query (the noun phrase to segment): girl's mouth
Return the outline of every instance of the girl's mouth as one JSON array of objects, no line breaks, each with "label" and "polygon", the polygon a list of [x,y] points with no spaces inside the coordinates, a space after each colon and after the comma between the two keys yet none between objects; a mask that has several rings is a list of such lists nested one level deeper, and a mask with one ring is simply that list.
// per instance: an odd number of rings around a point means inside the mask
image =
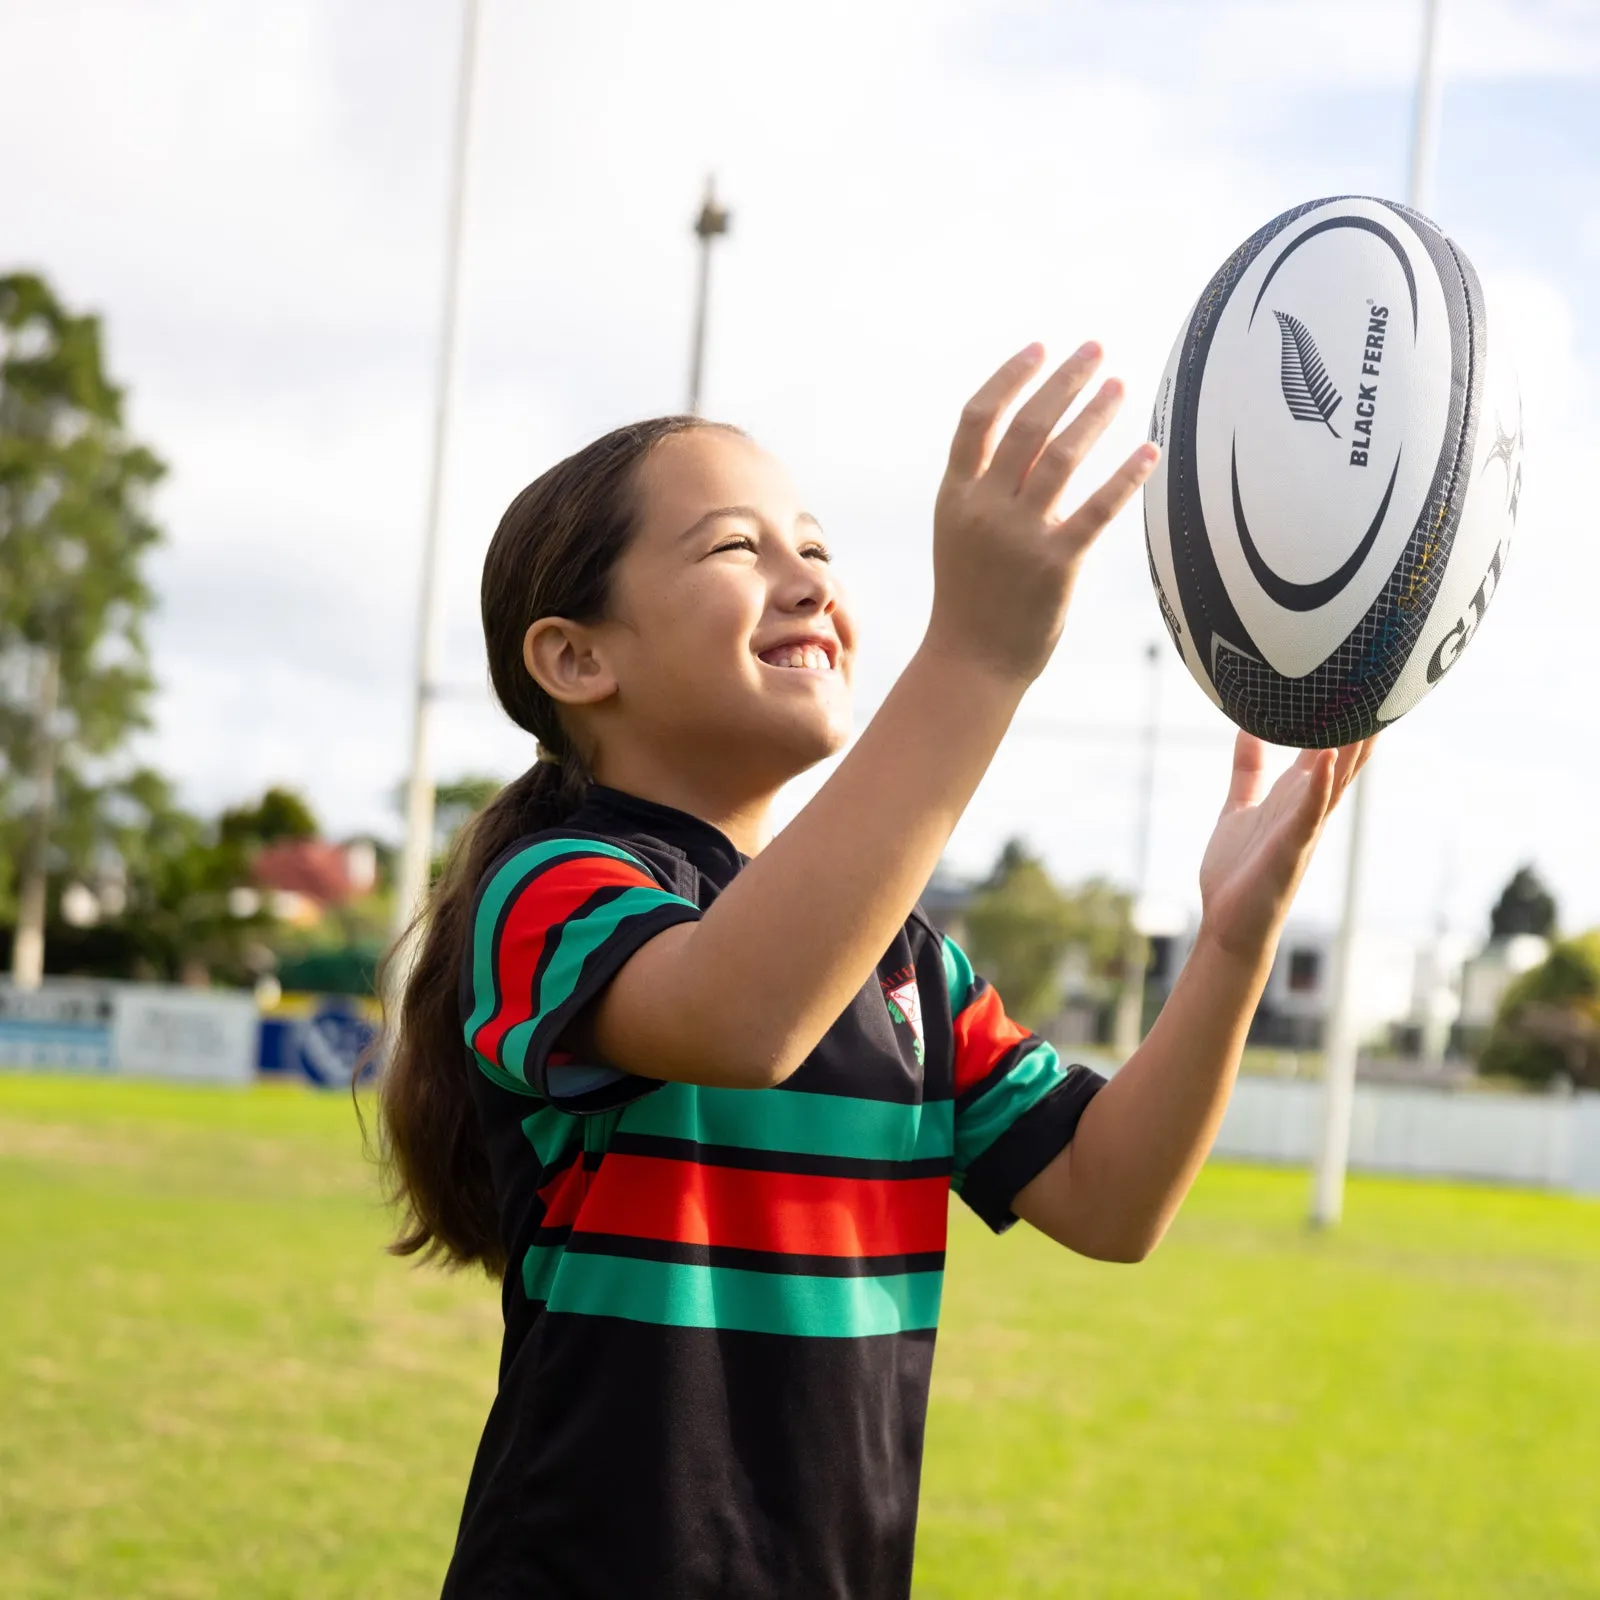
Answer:
[{"label": "girl's mouth", "polygon": [[807,641],[776,646],[760,653],[758,659],[770,666],[788,669],[799,668],[830,673],[835,669],[832,651],[821,641]]}]

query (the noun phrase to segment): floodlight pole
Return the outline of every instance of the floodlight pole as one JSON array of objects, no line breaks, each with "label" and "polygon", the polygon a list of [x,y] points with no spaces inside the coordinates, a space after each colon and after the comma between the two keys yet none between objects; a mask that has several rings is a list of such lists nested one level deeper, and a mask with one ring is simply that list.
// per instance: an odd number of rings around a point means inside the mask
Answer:
[{"label": "floodlight pole", "polygon": [[707,178],[703,203],[694,225],[694,232],[700,244],[697,297],[692,346],[687,409],[692,416],[700,414],[707,331],[711,260],[714,240],[728,233],[731,214],[716,201],[715,179],[713,174]]},{"label": "floodlight pole", "polygon": [[400,940],[422,907],[429,881],[435,802],[430,750],[432,710],[437,691],[441,593],[439,580],[443,489],[457,371],[460,279],[469,150],[476,71],[479,0],[464,0],[441,315],[436,371],[434,422],[418,612],[411,754],[406,793],[406,832],[399,865],[393,935]]},{"label": "floodlight pole", "polygon": [[1143,753],[1136,826],[1134,892],[1114,1026],[1113,1053],[1123,1061],[1138,1047],[1143,1035],[1143,1018],[1147,963],[1143,942],[1133,919],[1148,890],[1153,804],[1159,731],[1161,675],[1161,650],[1153,641],[1145,647],[1145,657],[1149,671],[1149,693],[1146,723],[1142,733]]},{"label": "floodlight pole", "polygon": [[[1332,1001],[1324,1041],[1324,1079],[1321,1139],[1314,1170],[1310,1221],[1318,1228],[1334,1227],[1341,1219],[1348,1162],[1360,1028],[1354,1013],[1353,956],[1357,929],[1371,765],[1354,782],[1348,798],[1350,825],[1343,903],[1334,954]],[[1430,201],[1433,158],[1442,103],[1443,83],[1438,60],[1442,0],[1423,0],[1423,21],[1406,202],[1416,210],[1425,210]]]}]

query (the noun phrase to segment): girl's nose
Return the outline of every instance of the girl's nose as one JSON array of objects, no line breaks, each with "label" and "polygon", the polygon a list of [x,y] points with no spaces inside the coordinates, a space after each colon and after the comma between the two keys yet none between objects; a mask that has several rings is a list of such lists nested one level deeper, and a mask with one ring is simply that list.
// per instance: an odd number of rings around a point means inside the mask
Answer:
[{"label": "girl's nose", "polygon": [[827,563],[796,555],[789,564],[782,580],[778,597],[781,609],[824,615],[831,614],[837,603],[837,586]]}]

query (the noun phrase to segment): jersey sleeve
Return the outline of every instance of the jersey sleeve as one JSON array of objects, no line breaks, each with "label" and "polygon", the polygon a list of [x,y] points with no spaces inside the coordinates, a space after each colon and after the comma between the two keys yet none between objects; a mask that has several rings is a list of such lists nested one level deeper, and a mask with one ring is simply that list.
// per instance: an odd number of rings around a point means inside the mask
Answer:
[{"label": "jersey sleeve", "polygon": [[622,848],[599,839],[562,838],[527,841],[502,858],[479,886],[463,968],[461,1003],[466,1044],[480,1069],[499,1086],[583,1114],[611,1110],[659,1087],[659,1083],[604,1064],[581,1062],[553,1048],[563,1031],[643,944],[670,926],[701,916],[696,904],[664,889],[641,860]]},{"label": "jersey sleeve", "polygon": [[955,1118],[953,1186],[967,1205],[997,1233],[1016,1222],[1012,1200],[1070,1141],[1085,1107],[1106,1080],[1085,1066],[1064,1066],[1053,1046],[1008,1018],[996,991],[976,973],[959,945],[945,937],[942,951],[954,1033]]}]

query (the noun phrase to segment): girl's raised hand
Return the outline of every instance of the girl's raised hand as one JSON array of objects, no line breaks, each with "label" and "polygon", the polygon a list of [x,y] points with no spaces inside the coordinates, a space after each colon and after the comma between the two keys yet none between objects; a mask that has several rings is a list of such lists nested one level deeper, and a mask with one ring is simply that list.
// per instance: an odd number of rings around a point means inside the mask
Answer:
[{"label": "girl's raised hand", "polygon": [[938,649],[1027,682],[1043,669],[1059,637],[1078,568],[1086,549],[1150,474],[1159,455],[1154,444],[1142,444],[1094,493],[1064,519],[1058,504],[1074,471],[1119,410],[1124,390],[1118,379],[1107,379],[1067,427],[1057,426],[1099,365],[1101,349],[1091,341],[1076,352],[1039,386],[1000,436],[1002,418],[1043,362],[1043,347],[1032,344],[997,371],[963,409],[936,504],[934,536],[935,592],[929,638]]},{"label": "girl's raised hand", "polygon": [[1200,866],[1202,924],[1222,948],[1254,963],[1277,936],[1328,816],[1371,755],[1376,738],[1332,750],[1306,750],[1267,790],[1265,744],[1244,731],[1236,738],[1230,791]]}]

